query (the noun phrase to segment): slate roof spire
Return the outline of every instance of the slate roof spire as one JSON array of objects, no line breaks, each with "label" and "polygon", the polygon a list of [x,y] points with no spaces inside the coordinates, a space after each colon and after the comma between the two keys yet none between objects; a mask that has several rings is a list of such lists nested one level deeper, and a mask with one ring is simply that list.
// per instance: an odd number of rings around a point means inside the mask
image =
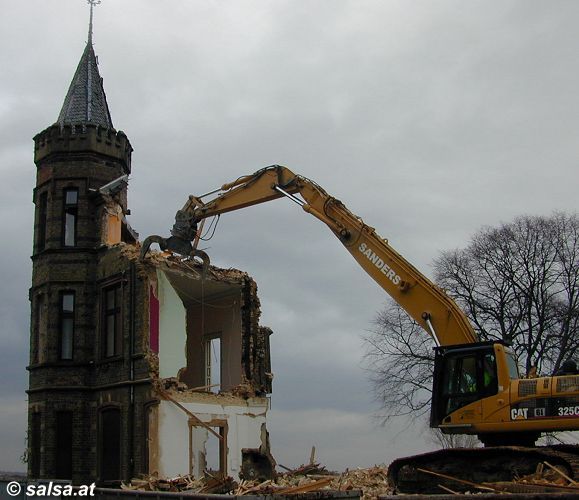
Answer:
[{"label": "slate roof spire", "polygon": [[98,63],[93,46],[93,6],[99,4],[101,0],[86,0],[90,5],[90,16],[88,38],[86,46],[72,80],[57,121],[61,126],[68,125],[77,125],[94,124],[109,128],[114,128],[107,103],[102,79],[98,70]]}]

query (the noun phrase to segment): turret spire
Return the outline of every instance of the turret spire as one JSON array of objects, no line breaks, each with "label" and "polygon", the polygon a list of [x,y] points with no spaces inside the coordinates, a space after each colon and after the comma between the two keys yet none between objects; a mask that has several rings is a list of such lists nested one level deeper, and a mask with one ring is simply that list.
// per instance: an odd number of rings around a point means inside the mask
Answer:
[{"label": "turret spire", "polygon": [[93,46],[93,12],[94,6],[100,4],[102,0],[86,0],[90,7],[90,16],[88,36],[88,41],[70,86],[57,122],[62,126],[66,124],[95,124],[109,128],[113,128],[104,90],[98,68],[97,61]]},{"label": "turret spire", "polygon": [[89,23],[88,44],[92,46],[93,25],[93,10],[94,6],[100,4],[102,0],[87,0],[87,1],[90,5],[90,19]]}]

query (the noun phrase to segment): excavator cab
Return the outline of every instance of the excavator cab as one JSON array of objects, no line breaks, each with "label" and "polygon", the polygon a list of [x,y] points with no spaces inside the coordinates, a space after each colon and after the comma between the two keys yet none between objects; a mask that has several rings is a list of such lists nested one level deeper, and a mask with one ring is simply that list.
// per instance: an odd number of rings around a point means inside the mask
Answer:
[{"label": "excavator cab", "polygon": [[495,342],[485,342],[483,343],[469,344],[454,346],[443,346],[435,348],[435,363],[433,385],[433,397],[431,413],[431,427],[437,427],[450,422],[450,414],[465,406],[498,393],[499,383],[499,371],[497,367],[497,353],[495,349]]}]

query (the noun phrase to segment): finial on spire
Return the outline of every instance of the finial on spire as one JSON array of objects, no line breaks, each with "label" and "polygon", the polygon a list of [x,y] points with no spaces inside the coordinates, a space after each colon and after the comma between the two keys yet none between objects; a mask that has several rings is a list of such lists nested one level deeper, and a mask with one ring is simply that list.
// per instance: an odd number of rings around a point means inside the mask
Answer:
[{"label": "finial on spire", "polygon": [[88,42],[91,46],[92,45],[93,25],[93,10],[94,6],[100,4],[102,0],[87,0],[87,3],[90,4],[90,18],[89,25]]}]

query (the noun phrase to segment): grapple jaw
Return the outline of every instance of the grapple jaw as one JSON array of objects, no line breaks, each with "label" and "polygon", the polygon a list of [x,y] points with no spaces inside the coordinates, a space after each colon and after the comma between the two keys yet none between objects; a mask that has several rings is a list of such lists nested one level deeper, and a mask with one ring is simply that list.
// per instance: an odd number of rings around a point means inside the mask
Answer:
[{"label": "grapple jaw", "polygon": [[142,244],[140,254],[140,259],[143,261],[153,243],[157,243],[162,251],[169,251],[173,253],[178,254],[184,257],[193,258],[199,258],[203,263],[203,273],[204,276],[210,265],[210,259],[207,253],[201,250],[193,249],[191,242],[176,236],[172,236],[167,239],[157,235],[152,235],[145,239]]},{"label": "grapple jaw", "polygon": [[205,274],[210,264],[210,259],[206,252],[194,248],[191,242],[195,240],[197,233],[197,223],[192,220],[190,215],[181,210],[176,213],[175,223],[171,231],[171,235],[168,239],[157,235],[149,236],[143,241],[140,254],[140,259],[143,260],[150,249],[152,243],[157,243],[162,251],[169,251],[184,257],[193,258],[198,257],[203,263],[203,274]]}]

